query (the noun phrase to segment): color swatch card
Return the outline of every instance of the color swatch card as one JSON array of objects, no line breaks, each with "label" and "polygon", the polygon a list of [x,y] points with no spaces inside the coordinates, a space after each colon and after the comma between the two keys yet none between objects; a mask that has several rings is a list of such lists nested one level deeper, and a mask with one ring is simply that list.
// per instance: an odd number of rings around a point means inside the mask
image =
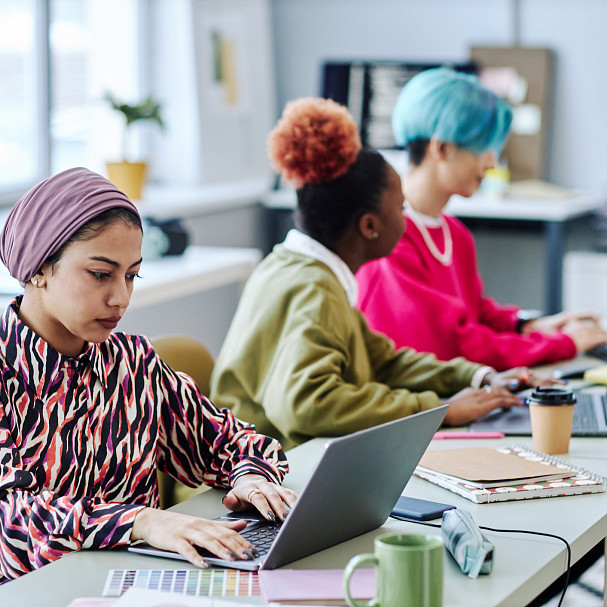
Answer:
[{"label": "color swatch card", "polygon": [[118,569],[109,571],[103,591],[103,597],[118,597],[131,587],[163,591],[181,595],[213,597],[238,597],[257,596],[261,595],[257,573],[228,569],[206,569],[202,570],[194,569],[169,570],[149,569],[135,570],[131,569]]}]

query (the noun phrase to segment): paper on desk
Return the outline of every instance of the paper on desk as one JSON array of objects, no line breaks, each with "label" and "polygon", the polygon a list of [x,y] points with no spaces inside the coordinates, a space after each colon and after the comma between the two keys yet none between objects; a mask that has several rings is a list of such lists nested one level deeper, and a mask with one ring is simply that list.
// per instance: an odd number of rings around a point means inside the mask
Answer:
[{"label": "paper on desk", "polygon": [[[262,593],[266,601],[292,601],[344,601],[344,596],[342,584],[344,569],[315,570],[279,569],[277,570],[260,570],[259,575],[259,580]],[[375,569],[357,569],[351,578],[350,591],[353,598],[358,599],[369,599],[374,596],[375,588]]]},{"label": "paper on desk", "polygon": [[235,607],[250,606],[250,603],[240,601],[202,597],[177,595],[173,593],[154,590],[131,587],[118,599],[113,603],[111,607]]},{"label": "paper on desk", "polygon": [[516,198],[517,197],[540,200],[546,200],[550,201],[571,199],[574,194],[572,190],[544,181],[531,179],[527,180],[522,180],[510,183],[507,193],[508,197]]},{"label": "paper on desk", "polygon": [[607,384],[607,364],[603,365],[600,365],[594,368],[584,371],[584,379],[594,383],[601,384]]}]

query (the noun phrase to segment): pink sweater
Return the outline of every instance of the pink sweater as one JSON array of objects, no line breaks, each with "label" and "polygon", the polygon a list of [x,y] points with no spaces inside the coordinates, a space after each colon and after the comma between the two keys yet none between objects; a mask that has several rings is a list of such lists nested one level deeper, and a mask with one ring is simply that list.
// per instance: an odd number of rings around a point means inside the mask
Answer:
[{"label": "pink sweater", "polygon": [[[406,232],[390,256],[367,263],[357,273],[359,288],[358,306],[373,329],[390,337],[398,347],[407,346],[420,351],[435,353],[439,359],[448,360],[458,356],[502,370],[518,366],[555,362],[576,356],[576,348],[572,339],[562,333],[545,335],[538,332],[525,335],[516,332],[517,306],[500,306],[493,300],[483,296],[483,285],[478,271],[475,247],[472,235],[462,223],[453,217],[445,216],[453,241],[453,258],[450,265],[444,266],[432,256],[419,230],[412,221],[408,221]],[[441,228],[427,228],[439,251],[444,251],[444,240]]]}]

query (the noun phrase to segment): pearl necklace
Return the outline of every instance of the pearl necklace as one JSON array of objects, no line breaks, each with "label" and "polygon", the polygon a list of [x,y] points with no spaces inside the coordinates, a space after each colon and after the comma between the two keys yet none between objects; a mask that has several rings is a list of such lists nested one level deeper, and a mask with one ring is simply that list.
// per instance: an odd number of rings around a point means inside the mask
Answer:
[{"label": "pearl necklace", "polygon": [[440,253],[434,241],[430,235],[423,218],[424,216],[413,209],[410,204],[405,204],[405,214],[416,226],[420,232],[429,251],[435,259],[445,266],[450,265],[452,261],[453,243],[449,227],[445,219],[441,214],[439,218],[439,222],[442,229],[445,247],[443,253]]}]

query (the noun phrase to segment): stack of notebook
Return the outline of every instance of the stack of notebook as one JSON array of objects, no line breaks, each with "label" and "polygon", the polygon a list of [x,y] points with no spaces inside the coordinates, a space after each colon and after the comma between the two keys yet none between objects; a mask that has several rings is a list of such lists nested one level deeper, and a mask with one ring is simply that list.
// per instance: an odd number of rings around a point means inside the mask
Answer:
[{"label": "stack of notebook", "polygon": [[462,496],[474,502],[481,503],[604,492],[605,488],[604,479],[586,470],[581,469],[547,455],[518,447],[509,447],[494,449],[479,447],[426,451],[415,471],[416,475]]}]

